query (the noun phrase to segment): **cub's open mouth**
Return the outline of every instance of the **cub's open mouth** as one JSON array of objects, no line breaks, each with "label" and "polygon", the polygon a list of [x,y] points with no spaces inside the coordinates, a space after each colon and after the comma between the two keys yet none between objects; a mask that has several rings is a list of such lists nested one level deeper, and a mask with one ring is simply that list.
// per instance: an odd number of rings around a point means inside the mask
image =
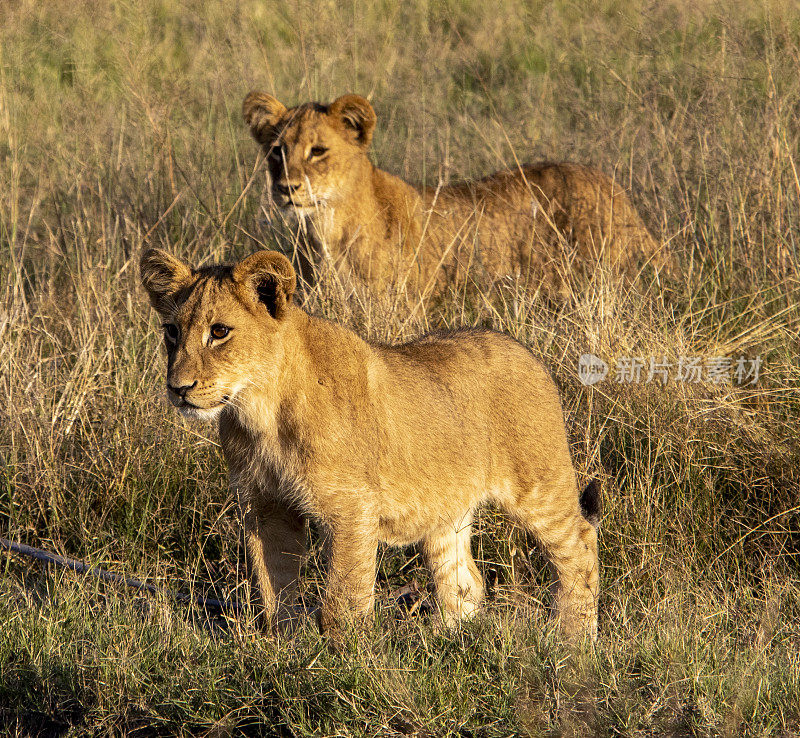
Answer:
[{"label": "cub's open mouth", "polygon": [[292,208],[297,209],[307,209],[313,206],[311,206],[297,201],[289,198],[289,199],[284,198],[282,202],[276,201],[277,206],[282,209],[288,209]]},{"label": "cub's open mouth", "polygon": [[176,397],[173,393],[169,393],[170,399],[173,405],[180,410],[187,410],[208,411],[216,409],[228,403],[229,399],[229,395],[224,395],[220,401],[206,407],[199,406],[183,398]]},{"label": "cub's open mouth", "polygon": [[304,210],[308,211],[323,205],[323,201],[319,200],[293,197],[273,191],[272,194],[272,200],[276,207],[287,210],[289,209]]}]

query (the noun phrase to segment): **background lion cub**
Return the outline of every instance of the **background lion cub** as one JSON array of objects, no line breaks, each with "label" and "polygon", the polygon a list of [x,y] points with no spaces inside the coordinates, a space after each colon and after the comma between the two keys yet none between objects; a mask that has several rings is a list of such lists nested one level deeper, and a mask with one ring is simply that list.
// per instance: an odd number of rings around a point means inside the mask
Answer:
[{"label": "background lion cub", "polygon": [[[591,272],[600,261],[613,268],[627,268],[641,258],[654,259],[658,248],[623,189],[600,171],[576,164],[544,162],[499,172],[478,181],[468,181],[437,188],[416,188],[373,165],[367,155],[377,117],[368,100],[350,93],[327,105],[309,103],[288,109],[267,93],[251,92],[243,102],[243,116],[267,156],[273,204],[285,215],[300,221],[310,259],[318,262],[328,256],[342,273],[354,272],[362,281],[380,288],[396,280],[425,292],[447,284],[457,285],[467,278],[490,283],[513,275],[538,286],[542,280],[557,287],[567,271]],[[300,260],[306,278],[309,265]]]},{"label": "background lion cub", "polygon": [[551,379],[526,348],[503,334],[481,329],[428,336],[399,346],[371,345],[340,325],[310,316],[291,302],[297,279],[288,259],[276,252],[261,251],[233,266],[194,268],[160,250],[147,250],[141,260],[141,279],[162,319],[168,359],[167,384],[169,399],[184,415],[218,421],[222,445],[243,517],[248,548],[268,616],[275,616],[294,596],[305,546],[303,519],[314,518],[326,532],[329,572],[321,619],[323,628],[372,610],[378,542],[399,545],[421,542],[434,577],[439,601],[448,618],[461,618],[474,612],[483,597],[483,584],[470,552],[471,523],[476,506],[492,501],[537,536],[559,579],[556,602],[563,627],[569,632],[596,632],[598,572],[596,529],[582,515],[557,392]]}]

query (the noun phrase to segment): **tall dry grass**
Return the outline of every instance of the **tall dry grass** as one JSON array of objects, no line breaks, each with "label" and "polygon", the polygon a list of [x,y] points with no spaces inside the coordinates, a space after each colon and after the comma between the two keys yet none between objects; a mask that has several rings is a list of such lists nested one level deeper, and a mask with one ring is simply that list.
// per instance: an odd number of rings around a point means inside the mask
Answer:
[{"label": "tall dry grass", "polygon": [[[578,473],[605,478],[601,639],[594,651],[571,655],[546,633],[547,577],[531,545],[487,511],[475,549],[494,587],[487,618],[456,632],[441,632],[426,615],[406,617],[390,600],[391,590],[411,580],[427,583],[413,553],[382,552],[379,617],[371,637],[343,653],[329,653],[311,627],[279,643],[259,631],[252,611],[230,621],[183,610],[167,599],[144,600],[7,557],[0,585],[0,720],[9,733],[200,732],[305,735],[711,734],[790,735],[800,732],[800,645],[797,253],[799,217],[800,10],[787,3],[570,3],[454,0],[345,6],[322,2],[142,2],[6,5],[0,26],[0,387],[0,523],[3,537],[40,545],[177,588],[248,595],[239,528],[212,429],[184,424],[164,406],[159,339],[137,281],[136,262],[144,246],[159,245],[194,261],[235,258],[274,241],[262,228],[264,175],[239,114],[240,99],[251,88],[264,88],[287,102],[333,98],[349,90],[369,95],[379,114],[373,159],[410,180],[434,182],[482,174],[519,159],[568,159],[597,165],[628,184],[649,227],[671,247],[677,273],[661,278],[646,270],[632,290],[596,275],[558,304],[509,286],[501,296],[457,295],[407,316],[325,281],[306,297],[306,309],[348,323],[369,338],[399,340],[429,328],[481,323],[505,330],[530,346],[549,366],[561,387]],[[576,359],[589,351],[613,364],[622,357],[762,357],[761,377],[755,385],[697,383],[579,384]],[[309,563],[308,596],[313,598],[319,577],[315,558]]]}]

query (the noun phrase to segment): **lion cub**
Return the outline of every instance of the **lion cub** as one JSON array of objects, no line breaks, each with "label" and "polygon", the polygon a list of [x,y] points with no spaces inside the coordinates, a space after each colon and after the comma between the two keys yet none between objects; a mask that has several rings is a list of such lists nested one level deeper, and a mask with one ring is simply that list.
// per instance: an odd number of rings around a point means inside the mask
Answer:
[{"label": "lion cub", "polygon": [[350,93],[329,104],[307,103],[289,109],[267,93],[251,92],[243,102],[243,114],[253,136],[266,153],[270,177],[272,202],[283,217],[298,222],[304,242],[300,260],[304,279],[313,279],[313,267],[329,258],[343,276],[354,273],[359,280],[379,289],[394,284],[405,285],[423,294],[471,280],[489,284],[508,277],[519,277],[536,287],[543,282],[556,290],[563,288],[562,275],[568,271],[591,272],[600,261],[613,269],[626,269],[642,259],[656,260],[658,248],[622,187],[600,171],[579,164],[542,162],[496,173],[478,181],[467,181],[436,188],[414,187],[370,163],[368,151],[377,117],[368,100]]},{"label": "lion cub", "polygon": [[218,421],[222,446],[242,513],[247,546],[266,612],[271,618],[287,613],[296,589],[305,545],[304,520],[313,518],[324,530],[330,571],[320,617],[323,630],[372,611],[377,544],[405,545],[420,542],[432,572],[441,609],[450,620],[472,615],[483,598],[483,583],[470,551],[471,524],[477,506],[494,502],[539,539],[558,577],[556,602],[562,625],[569,633],[596,632],[598,581],[597,535],[594,526],[582,515],[557,389],[545,370],[521,344],[498,332],[474,329],[431,335],[397,346],[370,344],[342,326],[309,315],[292,302],[297,280],[290,262],[278,252],[261,251],[236,264],[193,268],[161,250],[147,250],[141,258],[141,279],[163,322],[168,363],[166,380],[169,399],[185,416]]}]

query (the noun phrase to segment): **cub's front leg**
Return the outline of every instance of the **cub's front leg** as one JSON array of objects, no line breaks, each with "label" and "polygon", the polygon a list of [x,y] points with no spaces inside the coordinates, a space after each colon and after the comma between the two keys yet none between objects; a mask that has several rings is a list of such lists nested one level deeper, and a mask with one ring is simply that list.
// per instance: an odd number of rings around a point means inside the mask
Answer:
[{"label": "cub's front leg", "polygon": [[326,549],[328,564],[326,591],[323,599],[320,618],[320,626],[323,632],[329,632],[364,621],[372,616],[374,603],[374,589],[376,573],[377,529],[374,521],[359,516],[341,518],[333,525],[326,525]]},{"label": "cub's front leg", "polygon": [[260,592],[266,620],[279,629],[288,627],[294,618],[293,604],[296,598],[302,561],[307,551],[304,518],[285,504],[272,498],[259,489],[248,489],[239,491],[239,502],[242,514],[245,539],[253,576]]}]

